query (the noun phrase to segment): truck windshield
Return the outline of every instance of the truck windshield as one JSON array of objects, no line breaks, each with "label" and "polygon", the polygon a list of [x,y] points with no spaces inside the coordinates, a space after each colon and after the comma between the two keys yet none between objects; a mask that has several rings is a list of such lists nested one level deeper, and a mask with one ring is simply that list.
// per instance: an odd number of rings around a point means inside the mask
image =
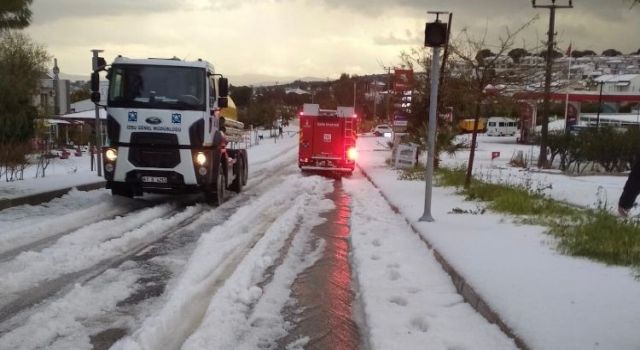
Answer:
[{"label": "truck windshield", "polygon": [[112,67],[109,90],[108,105],[112,107],[165,109],[188,110],[205,110],[206,71],[201,68],[149,65],[116,65]]}]

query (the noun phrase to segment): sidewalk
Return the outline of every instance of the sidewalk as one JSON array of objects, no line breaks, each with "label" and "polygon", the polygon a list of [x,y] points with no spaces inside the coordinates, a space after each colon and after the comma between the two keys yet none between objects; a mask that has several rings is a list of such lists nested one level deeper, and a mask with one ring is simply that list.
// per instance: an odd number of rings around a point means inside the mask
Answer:
[{"label": "sidewalk", "polygon": [[72,188],[76,188],[84,191],[103,188],[105,183],[103,177],[99,177],[96,171],[90,171],[91,162],[89,156],[85,154],[79,158],[73,156],[68,159],[54,159],[51,164],[47,167],[46,173],[46,177],[35,177],[36,166],[31,166],[26,169],[23,176],[24,180],[10,182],[0,179],[0,210],[19,205],[27,204],[34,205],[42,203],[65,194]]},{"label": "sidewalk", "polygon": [[[481,215],[450,213],[456,207],[473,212],[483,205],[466,201],[451,188],[433,187],[432,212],[436,222],[428,223],[417,221],[423,212],[425,184],[421,181],[399,181],[398,174],[384,162],[391,154],[379,144],[377,138],[362,137],[358,141],[360,167],[395,207],[433,248],[436,256],[440,255],[454,274],[454,282],[468,302],[485,313],[496,312],[495,319],[502,320],[522,347],[533,349],[638,349],[640,344],[640,283],[629,268],[608,266],[585,259],[566,256],[554,250],[554,238],[544,233],[544,227],[517,224],[511,218],[489,212]],[[582,179],[578,178],[582,183],[582,191],[591,191]]]}]

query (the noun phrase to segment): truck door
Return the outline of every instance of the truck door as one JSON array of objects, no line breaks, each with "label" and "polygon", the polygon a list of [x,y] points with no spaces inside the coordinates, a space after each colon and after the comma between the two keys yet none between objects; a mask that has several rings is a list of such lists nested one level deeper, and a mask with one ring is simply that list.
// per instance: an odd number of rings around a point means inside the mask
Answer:
[{"label": "truck door", "polygon": [[300,127],[299,154],[299,159],[303,159],[310,160],[313,155],[313,145],[314,133],[316,118],[308,116],[300,116]]},{"label": "truck door", "polygon": [[343,118],[331,117],[323,117],[321,116],[317,118],[313,142],[313,152],[315,157],[343,158],[343,126],[342,128]]}]

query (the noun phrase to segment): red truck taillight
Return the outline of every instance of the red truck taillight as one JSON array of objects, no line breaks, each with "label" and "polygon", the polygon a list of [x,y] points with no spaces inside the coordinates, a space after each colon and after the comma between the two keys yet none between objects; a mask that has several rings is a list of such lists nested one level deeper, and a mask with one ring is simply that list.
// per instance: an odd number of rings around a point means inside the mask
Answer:
[{"label": "red truck taillight", "polygon": [[357,151],[355,147],[349,147],[347,151],[347,159],[349,160],[354,161],[356,160],[358,155]]}]

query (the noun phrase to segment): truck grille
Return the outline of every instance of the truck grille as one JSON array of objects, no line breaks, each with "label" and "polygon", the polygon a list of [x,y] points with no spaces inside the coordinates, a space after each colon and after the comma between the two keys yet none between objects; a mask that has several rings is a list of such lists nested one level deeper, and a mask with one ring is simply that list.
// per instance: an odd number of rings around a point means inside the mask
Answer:
[{"label": "truck grille", "polygon": [[138,132],[131,135],[131,146],[128,159],[130,163],[137,167],[166,168],[173,168],[180,163],[180,155],[178,145],[178,140],[177,135],[173,134],[159,133],[144,133]]}]

